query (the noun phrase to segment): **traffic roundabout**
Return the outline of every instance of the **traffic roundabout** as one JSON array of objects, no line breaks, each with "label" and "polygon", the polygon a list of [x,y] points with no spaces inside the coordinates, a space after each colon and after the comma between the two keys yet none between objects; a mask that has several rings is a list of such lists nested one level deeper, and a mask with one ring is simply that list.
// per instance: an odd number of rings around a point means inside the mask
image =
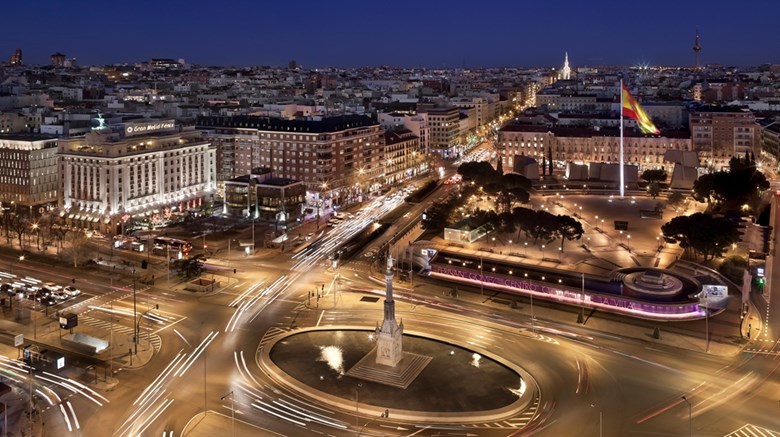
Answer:
[{"label": "traffic roundabout", "polygon": [[396,420],[425,424],[459,424],[501,420],[517,415],[528,408],[539,395],[540,390],[531,374],[513,362],[475,346],[462,344],[456,339],[413,331],[404,332],[404,349],[430,358],[430,362],[405,389],[363,379],[350,375],[350,370],[375,349],[376,343],[373,330],[352,326],[329,326],[297,329],[283,333],[266,342],[258,349],[257,358],[258,365],[281,386],[317,403],[349,413],[369,417],[391,417]]}]

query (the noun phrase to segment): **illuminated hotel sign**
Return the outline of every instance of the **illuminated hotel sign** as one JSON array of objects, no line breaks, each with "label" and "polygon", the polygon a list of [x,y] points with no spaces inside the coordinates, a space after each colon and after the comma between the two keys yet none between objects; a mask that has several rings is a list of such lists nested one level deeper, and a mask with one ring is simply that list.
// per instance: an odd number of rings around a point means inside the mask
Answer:
[{"label": "illuminated hotel sign", "polygon": [[138,123],[129,123],[125,125],[125,136],[132,136],[162,131],[173,130],[175,127],[175,122],[172,120],[164,120],[160,121],[154,121]]}]

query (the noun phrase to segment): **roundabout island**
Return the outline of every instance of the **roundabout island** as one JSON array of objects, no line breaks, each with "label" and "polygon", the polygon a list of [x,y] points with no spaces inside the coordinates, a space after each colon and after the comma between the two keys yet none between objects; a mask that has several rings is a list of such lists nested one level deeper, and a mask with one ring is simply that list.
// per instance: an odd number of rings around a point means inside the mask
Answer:
[{"label": "roundabout island", "polygon": [[384,319],[374,330],[354,326],[318,327],[295,330],[277,337],[262,347],[258,356],[260,366],[282,386],[316,403],[367,417],[385,417],[422,424],[452,424],[500,420],[520,413],[539,397],[540,391],[531,375],[521,367],[490,352],[460,342],[445,335],[416,332],[403,333],[403,324],[396,323],[392,288],[392,258],[386,272],[387,285]]}]

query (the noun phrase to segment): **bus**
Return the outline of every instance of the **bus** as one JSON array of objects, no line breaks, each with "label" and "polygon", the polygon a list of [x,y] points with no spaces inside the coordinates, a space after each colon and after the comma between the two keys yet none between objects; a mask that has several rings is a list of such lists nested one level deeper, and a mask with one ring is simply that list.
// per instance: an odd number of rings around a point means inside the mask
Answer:
[{"label": "bus", "polygon": [[186,255],[192,250],[192,246],[189,242],[182,240],[166,237],[156,237],[154,240],[154,251],[160,254],[164,254],[169,251],[181,252],[182,255]]}]

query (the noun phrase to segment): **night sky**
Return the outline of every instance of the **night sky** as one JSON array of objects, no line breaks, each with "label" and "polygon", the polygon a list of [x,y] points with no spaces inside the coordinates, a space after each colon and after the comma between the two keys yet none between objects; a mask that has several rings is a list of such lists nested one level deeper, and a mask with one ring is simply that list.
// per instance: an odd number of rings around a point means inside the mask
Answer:
[{"label": "night sky", "polygon": [[183,58],[189,63],[213,65],[262,65],[285,66],[292,58],[305,67],[388,65],[411,67],[442,67],[559,66],[567,50],[572,66],[603,65],[692,65],[694,32],[697,25],[701,36],[702,62],[729,65],[751,65],[780,61],[780,33],[776,29],[776,20],[780,13],[780,2],[765,0],[737,2],[730,0],[641,0],[635,1],[539,0],[409,0],[377,1],[295,0],[83,1],[42,0],[37,2],[11,1],[3,3],[0,36],[0,59],[6,62],[15,48],[22,48],[25,64],[49,64],[49,55],[57,51],[78,59],[80,65],[141,62],[150,58]]}]

